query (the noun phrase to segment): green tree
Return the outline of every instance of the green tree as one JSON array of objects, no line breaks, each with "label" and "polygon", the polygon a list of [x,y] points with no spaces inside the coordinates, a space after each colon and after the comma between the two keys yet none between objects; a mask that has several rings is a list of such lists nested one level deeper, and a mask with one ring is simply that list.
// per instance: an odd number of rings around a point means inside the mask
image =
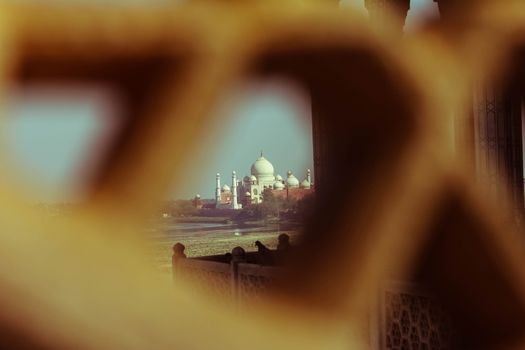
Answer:
[{"label": "green tree", "polygon": [[270,189],[266,189],[263,193],[263,201],[260,205],[261,213],[263,217],[272,216],[278,216],[283,204],[281,199],[276,197]]},{"label": "green tree", "polygon": [[242,211],[241,209],[235,218],[237,221],[256,220],[261,219],[262,217],[261,211],[259,205],[255,204],[250,204],[243,206]]},{"label": "green tree", "polygon": [[172,200],[165,203],[164,207],[163,212],[171,214],[171,216],[175,217],[180,216],[193,216],[197,214],[198,210],[193,204],[193,200]]},{"label": "green tree", "polygon": [[315,210],[315,198],[314,194],[310,194],[297,201],[296,205],[295,212],[296,217],[300,220],[305,220],[313,214]]}]

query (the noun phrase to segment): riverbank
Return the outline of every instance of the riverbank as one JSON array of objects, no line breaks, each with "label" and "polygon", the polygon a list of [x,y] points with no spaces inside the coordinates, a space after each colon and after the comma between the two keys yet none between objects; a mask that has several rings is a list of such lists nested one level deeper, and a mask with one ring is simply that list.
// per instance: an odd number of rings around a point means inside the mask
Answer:
[{"label": "riverbank", "polygon": [[161,219],[160,224],[174,224],[197,223],[214,223],[221,224],[244,225],[258,225],[263,226],[271,224],[289,225],[302,225],[298,222],[293,220],[279,218],[275,217],[271,217],[263,219],[255,220],[237,220],[230,216],[179,216],[177,217],[170,217]]},{"label": "riverbank", "polygon": [[264,225],[251,224],[247,225],[210,223],[206,222],[196,223],[166,222],[151,233],[151,250],[155,265],[162,270],[169,271],[171,267],[172,246],[176,243],[183,243],[186,248],[185,254],[189,257],[224,254],[231,251],[234,247],[240,246],[247,251],[257,251],[254,243],[258,240],[272,249],[276,248],[278,234],[287,233],[291,238],[292,244],[296,239],[300,230],[300,226],[276,223]]},{"label": "riverbank", "polygon": [[181,216],[182,217],[171,217],[164,219],[165,222],[178,223],[225,223],[228,221],[232,221],[230,217],[223,216],[219,217],[199,216],[189,216],[185,217]]}]

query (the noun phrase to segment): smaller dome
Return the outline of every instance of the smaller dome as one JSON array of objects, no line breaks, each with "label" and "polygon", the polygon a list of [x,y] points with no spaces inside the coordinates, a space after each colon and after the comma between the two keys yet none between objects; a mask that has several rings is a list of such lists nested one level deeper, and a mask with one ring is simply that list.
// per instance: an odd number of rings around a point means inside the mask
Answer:
[{"label": "smaller dome", "polygon": [[306,179],[301,182],[300,187],[306,189],[310,189],[311,185],[309,181]]},{"label": "smaller dome", "polygon": [[299,187],[299,180],[295,177],[291,171],[288,171],[288,174],[286,182],[287,187],[292,188]]},{"label": "smaller dome", "polygon": [[285,187],[283,183],[279,181],[276,181],[274,184],[274,189],[279,190],[283,190],[284,188]]},{"label": "smaller dome", "polygon": [[277,175],[276,178],[277,181],[282,181],[283,179],[281,175]]},{"label": "smaller dome", "polygon": [[222,187],[222,191],[224,192],[228,192],[230,191],[230,187],[228,185],[224,184]]},{"label": "smaller dome", "polygon": [[250,180],[253,181],[257,181],[257,180],[256,176],[252,175],[251,174]]}]

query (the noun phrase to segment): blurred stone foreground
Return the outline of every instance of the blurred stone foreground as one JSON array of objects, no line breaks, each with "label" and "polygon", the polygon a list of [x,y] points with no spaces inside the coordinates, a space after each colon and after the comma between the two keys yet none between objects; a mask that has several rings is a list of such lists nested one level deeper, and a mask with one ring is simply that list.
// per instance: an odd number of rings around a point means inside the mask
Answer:
[{"label": "blurred stone foreground", "polygon": [[[369,18],[351,9],[338,9],[336,2],[304,1],[277,2],[203,1],[175,5],[3,4],[0,13],[0,92],[4,97],[18,87],[33,84],[100,84],[116,90],[123,104],[124,120],[112,147],[94,174],[88,203],[68,220],[44,217],[28,209],[26,196],[5,173],[0,180],[0,294],[3,348],[20,349],[269,349],[489,349],[522,348],[525,323],[525,281],[523,273],[523,194],[522,107],[524,94],[525,4],[521,1],[439,1],[441,20],[429,23],[416,33],[402,36],[403,22],[410,5],[408,1],[367,0]],[[193,160],[187,152],[219,122],[209,116],[224,92],[239,80],[276,75],[288,77],[311,92],[317,207],[273,289],[264,298],[240,300],[205,291],[183,274],[168,283],[148,265],[141,230],[180,168]],[[243,268],[241,261],[230,268]]]}]

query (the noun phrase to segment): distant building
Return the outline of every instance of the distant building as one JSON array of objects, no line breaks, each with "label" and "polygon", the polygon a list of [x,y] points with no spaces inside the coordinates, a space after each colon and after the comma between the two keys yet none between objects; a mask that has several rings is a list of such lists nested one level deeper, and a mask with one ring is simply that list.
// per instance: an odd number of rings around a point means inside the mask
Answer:
[{"label": "distant building", "polygon": [[232,173],[232,184],[231,188],[225,184],[221,187],[220,180],[220,175],[218,172],[216,175],[216,196],[215,194],[216,202],[215,209],[241,209],[242,207],[238,200],[238,186],[239,188],[235,170]]},{"label": "distant building", "polygon": [[198,194],[194,197],[193,202],[194,208],[201,209],[204,207],[204,203],[199,194]]},{"label": "distant building", "polygon": [[301,182],[293,175],[292,171],[288,171],[286,179],[284,179],[279,175],[275,175],[274,168],[272,164],[262,155],[251,165],[251,175],[244,177],[242,181],[238,181],[234,170],[232,174],[232,183],[231,187],[225,184],[221,188],[220,173],[216,174],[216,191],[215,196],[216,208],[221,209],[241,209],[243,205],[255,204],[263,202],[263,194],[265,190],[271,191],[275,197],[281,198],[300,199],[314,191],[313,183],[311,181],[311,170],[307,169],[305,179]]}]

